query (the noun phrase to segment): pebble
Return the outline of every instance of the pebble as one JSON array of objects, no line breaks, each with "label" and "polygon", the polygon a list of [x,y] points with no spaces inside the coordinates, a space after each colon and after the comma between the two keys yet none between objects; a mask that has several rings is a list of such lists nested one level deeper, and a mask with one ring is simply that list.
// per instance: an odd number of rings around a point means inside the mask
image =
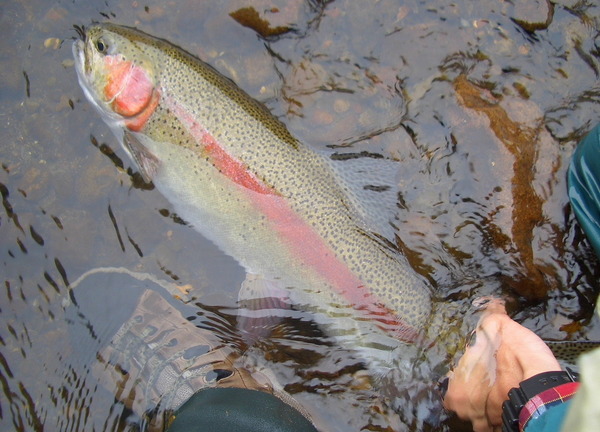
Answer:
[{"label": "pebble", "polygon": [[48,49],[49,48],[56,50],[60,48],[62,44],[63,41],[61,39],[54,37],[50,37],[52,38],[47,38],[44,42],[44,47]]},{"label": "pebble", "polygon": [[323,125],[327,125],[332,124],[334,120],[334,116],[330,113],[324,110],[316,110],[314,113],[314,122],[317,124]]},{"label": "pebble", "polygon": [[347,111],[350,107],[350,103],[347,101],[343,99],[336,99],[333,105],[333,108],[336,113],[343,113]]}]

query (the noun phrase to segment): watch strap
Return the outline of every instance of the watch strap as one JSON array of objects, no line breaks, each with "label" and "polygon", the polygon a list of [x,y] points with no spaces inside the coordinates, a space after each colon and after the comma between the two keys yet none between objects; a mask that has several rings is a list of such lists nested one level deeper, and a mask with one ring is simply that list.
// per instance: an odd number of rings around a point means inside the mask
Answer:
[{"label": "watch strap", "polygon": [[558,386],[576,381],[576,378],[571,371],[551,371],[538,374],[528,379],[521,382],[518,388],[511,389],[508,394],[509,398],[503,403],[502,410],[503,432],[515,432],[519,431],[519,417],[522,409],[532,398],[548,390]]}]

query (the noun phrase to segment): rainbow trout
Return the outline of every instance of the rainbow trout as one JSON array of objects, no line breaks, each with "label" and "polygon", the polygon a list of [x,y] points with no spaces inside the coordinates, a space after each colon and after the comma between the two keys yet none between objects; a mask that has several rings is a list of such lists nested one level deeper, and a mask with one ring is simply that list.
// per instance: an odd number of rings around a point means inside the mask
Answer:
[{"label": "rainbow trout", "polygon": [[370,347],[390,352],[398,346],[414,346],[420,339],[431,309],[430,288],[411,268],[406,259],[371,230],[357,205],[355,197],[327,158],[299,142],[271,113],[207,64],[168,42],[131,28],[106,23],[91,26],[73,46],[79,81],[87,97],[120,139],[143,175],[171,202],[177,214],[243,266],[256,286],[276,286],[285,288],[294,303],[324,318],[325,324],[341,340],[352,347]]}]

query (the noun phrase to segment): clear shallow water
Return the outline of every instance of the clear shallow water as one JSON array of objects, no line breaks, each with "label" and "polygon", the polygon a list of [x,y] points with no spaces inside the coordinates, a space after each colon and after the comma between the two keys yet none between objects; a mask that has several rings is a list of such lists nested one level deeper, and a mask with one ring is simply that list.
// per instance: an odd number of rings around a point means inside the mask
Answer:
[{"label": "clear shallow water", "polygon": [[[73,2],[14,2],[0,6],[2,82],[0,117],[3,133],[0,148],[0,259],[4,284],[0,293],[0,368],[2,383],[0,430],[136,430],[141,418],[115,399],[116,388],[93,372],[96,356],[108,335],[85,332],[71,314],[67,285],[92,268],[119,266],[194,287],[194,303],[170,302],[187,317],[214,325],[215,331],[236,341],[235,326],[214,324],[235,321],[235,300],[244,275],[240,266],[171,215],[166,199],[138,180],[120,147],[79,90],[71,58],[72,27],[107,18],[170,40],[208,61],[269,107],[304,142],[321,151],[380,153],[399,160],[398,241],[414,266],[431,281],[441,302],[451,301],[462,311],[475,296],[494,294],[508,296],[514,317],[547,339],[600,339],[600,328],[593,314],[600,269],[567,204],[565,170],[576,142],[599,120],[599,9],[590,2],[556,2],[549,20],[546,2],[537,2],[538,9],[505,2],[372,2],[268,2]],[[376,412],[377,393],[356,385],[352,354],[333,347],[305,315],[290,318],[262,350],[273,353],[264,362],[293,395],[314,410],[324,430],[358,430],[367,425],[378,431],[403,420]],[[160,286],[123,275],[93,275],[81,284],[112,323],[127,314],[117,313],[119,304],[135,304],[142,287],[171,298]],[[228,14],[250,4],[273,26],[290,26],[290,33],[263,39]],[[527,33],[524,21],[539,23],[540,30]],[[449,420],[440,428],[459,428]],[[465,331],[456,319],[456,332]]]}]

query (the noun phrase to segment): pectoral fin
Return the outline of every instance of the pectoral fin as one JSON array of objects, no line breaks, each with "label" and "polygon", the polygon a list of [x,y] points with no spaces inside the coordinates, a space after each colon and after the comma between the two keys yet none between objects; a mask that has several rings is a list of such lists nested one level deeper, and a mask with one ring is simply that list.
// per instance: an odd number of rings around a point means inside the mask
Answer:
[{"label": "pectoral fin", "polygon": [[159,159],[143,145],[133,132],[124,131],[123,142],[124,146],[128,151],[132,158],[136,163],[145,182],[151,182],[158,170],[160,163]]}]

